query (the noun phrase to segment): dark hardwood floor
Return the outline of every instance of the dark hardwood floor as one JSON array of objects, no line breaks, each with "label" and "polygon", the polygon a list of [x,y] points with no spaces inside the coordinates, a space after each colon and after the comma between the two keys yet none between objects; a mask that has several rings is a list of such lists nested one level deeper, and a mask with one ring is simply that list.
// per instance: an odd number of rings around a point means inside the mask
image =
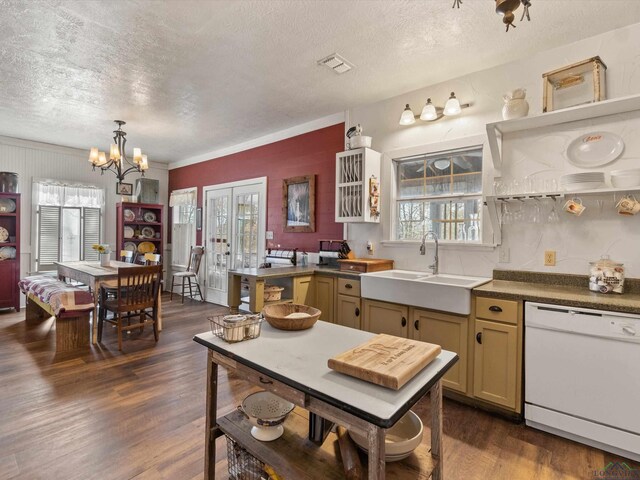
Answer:
[{"label": "dark hardwood floor", "polygon": [[[39,324],[25,324],[23,312],[0,313],[0,479],[118,479],[160,479],[175,480],[202,479],[203,473],[206,349],[192,341],[193,335],[209,329],[207,315],[222,311],[220,306],[187,301],[183,307],[175,295],[172,303],[165,294],[163,306],[164,328],[156,345],[150,328],[124,338],[123,353],[118,352],[115,332],[106,326],[102,345],[80,354],[56,356],[53,352],[55,334],[52,319]],[[609,462],[621,459],[592,448],[540,432],[446,399],[444,413],[445,479],[519,479],[595,479],[593,470],[602,470]],[[220,413],[231,411],[253,388],[222,371],[220,381]],[[224,458],[227,449],[222,437],[217,444],[218,458]],[[226,478],[226,461],[220,461],[217,466],[221,478]],[[417,408],[428,409],[428,401],[422,401]],[[626,461],[634,469],[639,465]]]}]

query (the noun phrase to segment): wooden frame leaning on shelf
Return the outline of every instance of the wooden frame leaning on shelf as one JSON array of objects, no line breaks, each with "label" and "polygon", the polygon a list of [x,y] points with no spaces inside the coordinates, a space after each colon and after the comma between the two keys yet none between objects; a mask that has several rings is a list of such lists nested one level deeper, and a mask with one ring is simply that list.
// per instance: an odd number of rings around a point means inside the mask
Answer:
[{"label": "wooden frame leaning on shelf", "polygon": [[283,232],[315,232],[315,175],[308,175],[306,176],[293,177],[283,180],[283,201],[282,205],[283,227]]}]

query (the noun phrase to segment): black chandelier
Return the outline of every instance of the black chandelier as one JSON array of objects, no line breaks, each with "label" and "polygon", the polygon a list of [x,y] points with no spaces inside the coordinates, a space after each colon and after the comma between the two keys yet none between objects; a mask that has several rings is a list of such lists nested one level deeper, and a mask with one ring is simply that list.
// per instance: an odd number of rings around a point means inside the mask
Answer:
[{"label": "black chandelier", "polygon": [[103,175],[105,171],[110,171],[114,173],[119,183],[123,182],[125,176],[132,171],[140,172],[144,177],[144,172],[149,168],[147,156],[142,154],[141,148],[133,148],[133,160],[131,161],[127,158],[125,150],[126,140],[126,132],[122,130],[122,126],[127,123],[119,119],[113,121],[119,126],[114,132],[113,142],[110,146],[109,160],[107,160],[105,152],[101,151],[96,147],[91,148],[89,159],[93,166],[93,170],[99,167]]},{"label": "black chandelier", "polygon": [[[506,26],[506,31],[508,32],[510,27],[517,28],[514,24],[515,16],[513,12],[522,4],[524,8],[520,21],[524,20],[525,16],[529,22],[530,20],[529,8],[531,5],[531,0],[495,0],[496,8],[496,13],[503,17],[503,22]],[[462,3],[462,0],[454,0],[452,8],[459,8]]]}]

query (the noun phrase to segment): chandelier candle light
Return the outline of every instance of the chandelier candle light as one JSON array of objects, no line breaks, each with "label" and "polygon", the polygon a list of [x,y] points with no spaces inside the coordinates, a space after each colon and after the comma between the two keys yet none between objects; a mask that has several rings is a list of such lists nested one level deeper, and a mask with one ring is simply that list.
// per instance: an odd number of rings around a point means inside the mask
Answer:
[{"label": "chandelier candle light", "polygon": [[89,161],[93,166],[93,171],[99,166],[102,174],[106,171],[110,171],[114,173],[118,181],[117,188],[117,194],[130,195],[132,192],[132,184],[123,183],[124,177],[130,172],[135,171],[140,172],[144,177],[144,172],[149,168],[147,156],[142,154],[141,148],[133,148],[133,162],[127,158],[125,150],[126,140],[126,132],[122,130],[122,126],[127,123],[118,119],[113,121],[119,126],[114,132],[114,143],[110,145],[109,156],[108,161],[105,152],[101,151],[96,147],[91,148],[89,157]]}]

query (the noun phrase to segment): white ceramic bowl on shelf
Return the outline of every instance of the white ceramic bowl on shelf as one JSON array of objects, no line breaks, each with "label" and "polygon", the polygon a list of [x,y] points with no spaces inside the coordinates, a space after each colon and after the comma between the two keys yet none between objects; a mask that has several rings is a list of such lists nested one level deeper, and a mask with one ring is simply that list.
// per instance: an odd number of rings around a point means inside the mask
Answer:
[{"label": "white ceramic bowl on shelf", "polygon": [[[386,430],[385,443],[385,461],[389,462],[401,460],[409,456],[421,443],[423,436],[423,424],[419,417],[413,411],[409,410],[394,426]],[[368,453],[368,442],[366,437],[349,430],[349,435],[360,448]]]},{"label": "white ceramic bowl on shelf", "polygon": [[631,188],[640,187],[640,169],[631,169],[627,170],[615,170],[610,172],[612,186],[616,188]]}]

